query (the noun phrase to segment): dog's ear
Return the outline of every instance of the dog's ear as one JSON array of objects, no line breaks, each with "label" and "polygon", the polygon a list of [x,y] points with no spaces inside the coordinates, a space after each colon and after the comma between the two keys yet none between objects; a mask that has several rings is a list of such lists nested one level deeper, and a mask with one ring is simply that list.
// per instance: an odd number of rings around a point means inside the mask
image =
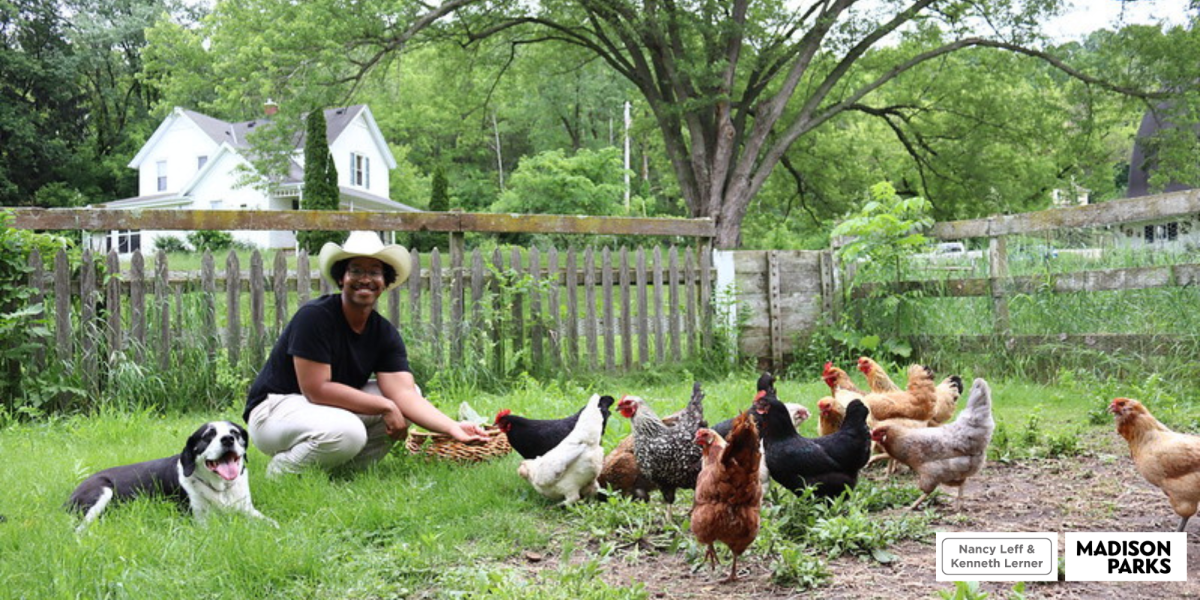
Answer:
[{"label": "dog's ear", "polygon": [[183,450],[180,455],[180,463],[182,467],[184,477],[190,477],[194,474],[197,454],[197,448],[202,442],[204,434],[210,426],[207,424],[198,429],[189,437]]}]

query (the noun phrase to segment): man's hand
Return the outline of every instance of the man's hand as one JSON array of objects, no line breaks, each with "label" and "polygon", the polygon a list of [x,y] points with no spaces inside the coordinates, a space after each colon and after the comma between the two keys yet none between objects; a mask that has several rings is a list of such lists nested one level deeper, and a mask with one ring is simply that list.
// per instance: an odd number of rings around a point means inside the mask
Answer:
[{"label": "man's hand", "polygon": [[447,433],[457,440],[462,442],[475,443],[485,443],[489,441],[490,437],[486,431],[478,425],[472,422],[464,421],[455,424]]},{"label": "man's hand", "polygon": [[392,439],[398,441],[404,439],[407,434],[408,423],[397,405],[392,404],[389,410],[382,414],[385,425],[387,435]]}]

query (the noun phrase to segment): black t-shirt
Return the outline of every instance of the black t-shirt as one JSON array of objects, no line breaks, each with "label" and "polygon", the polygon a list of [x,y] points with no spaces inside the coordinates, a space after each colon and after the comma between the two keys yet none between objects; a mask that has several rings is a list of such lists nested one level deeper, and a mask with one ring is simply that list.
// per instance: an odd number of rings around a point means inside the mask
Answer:
[{"label": "black t-shirt", "polygon": [[410,371],[405,345],[396,327],[377,312],[372,311],[362,333],[353,332],[343,313],[340,293],[320,297],[300,307],[282,332],[264,366],[249,389],[247,405],[242,418],[247,421],[252,410],[270,394],[301,394],[292,357],[299,357],[331,366],[332,381],[356,388],[362,388],[374,373]]}]

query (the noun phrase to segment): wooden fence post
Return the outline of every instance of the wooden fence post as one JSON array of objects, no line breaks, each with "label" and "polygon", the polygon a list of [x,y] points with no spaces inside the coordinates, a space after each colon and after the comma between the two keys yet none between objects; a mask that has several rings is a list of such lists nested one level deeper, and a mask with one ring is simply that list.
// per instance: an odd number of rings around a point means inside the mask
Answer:
[{"label": "wooden fence post", "polygon": [[451,351],[456,359],[461,359],[465,350],[465,337],[467,332],[465,320],[465,272],[464,268],[465,256],[465,247],[464,234],[460,231],[449,232],[449,244],[451,275],[450,305],[451,313]]},{"label": "wooden fence post", "polygon": [[[29,265],[31,269],[29,279],[30,287],[34,289],[30,301],[40,307],[31,317],[35,322],[45,319],[47,313],[45,305],[45,276],[42,257],[38,249],[34,247],[29,258]],[[45,359],[46,355],[43,344],[39,344],[34,352],[32,360],[32,367],[40,371],[45,365]],[[16,399],[9,399],[10,406]]]},{"label": "wooden fence post", "polygon": [[161,371],[166,371],[170,366],[170,354],[171,350],[170,335],[170,293],[168,259],[165,251],[160,250],[156,255],[155,274],[155,304],[158,311],[158,317],[159,329],[157,338],[157,349],[158,365]]},{"label": "wooden fence post", "polygon": [[134,252],[131,259],[130,286],[130,309],[131,333],[134,343],[134,351],[135,359],[139,364],[145,360],[146,336],[147,326],[145,304],[145,264],[143,254],[139,252]]},{"label": "wooden fence post", "polygon": [[696,346],[698,342],[697,337],[697,302],[698,290],[695,263],[693,257],[693,248],[684,246],[684,285],[683,290],[685,298],[685,322],[684,333],[687,343],[687,352],[689,356],[695,356],[697,352]]},{"label": "wooden fence post", "polygon": [[599,353],[597,341],[596,284],[596,272],[594,250],[589,246],[584,252],[584,281],[585,313],[584,331],[588,356],[588,365],[590,369],[595,370],[599,367],[598,357]]},{"label": "wooden fence post", "polygon": [[622,345],[622,365],[625,371],[631,370],[634,363],[633,358],[633,337],[632,328],[633,316],[632,312],[633,306],[631,286],[631,278],[628,248],[622,244],[619,254],[619,280],[622,311],[621,310],[620,326]]},{"label": "wooden fence post", "polygon": [[430,343],[426,346],[427,350],[433,354],[434,363],[439,369],[445,365],[444,348],[445,329],[444,325],[442,301],[443,295],[443,276],[441,264],[441,257],[439,249],[435,246],[430,253],[430,275],[429,294],[430,312],[429,339]]},{"label": "wooden fence post", "polygon": [[492,316],[493,320],[492,326],[493,336],[493,364],[495,373],[505,373],[504,330],[503,305],[501,281],[505,273],[504,259],[500,249],[496,248],[493,252],[492,260],[494,269],[490,289],[492,297],[493,312]]},{"label": "wooden fence post", "polygon": [[485,324],[484,307],[485,309],[484,265],[481,251],[477,247],[472,254],[471,279],[471,295],[472,301],[471,320],[472,326],[469,332],[474,341],[472,345],[474,354],[473,359],[477,361],[484,361],[486,357],[486,341],[483,331]]},{"label": "wooden fence post", "polygon": [[836,297],[840,293],[837,287],[837,278],[835,274],[836,267],[833,250],[823,250],[819,256],[819,264],[821,283],[821,297],[822,311],[825,315],[825,322],[828,326],[836,323],[838,316],[836,311],[840,304]]},{"label": "wooden fence post", "polygon": [[548,332],[549,342],[548,352],[550,359],[549,366],[555,368],[561,365],[562,359],[561,342],[565,334],[563,317],[560,305],[560,283],[558,267],[558,253],[556,247],[550,246],[547,255],[547,271],[548,287],[547,300],[548,306],[547,327],[554,327],[552,331]]},{"label": "wooden fence post", "polygon": [[702,339],[703,348],[711,348],[713,344],[713,328],[715,308],[713,304],[712,273],[712,246],[710,238],[699,238],[697,246],[699,266],[699,297]]},{"label": "wooden fence post", "polygon": [[210,251],[206,249],[202,256],[201,286],[202,290],[202,309],[203,313],[201,322],[203,342],[210,361],[215,361],[220,345],[220,336],[217,330],[216,321],[216,299],[215,266],[213,257]]},{"label": "wooden fence post", "polygon": [[655,360],[664,361],[666,357],[666,335],[663,330],[667,314],[664,310],[663,300],[664,296],[664,262],[661,245],[654,248],[652,275],[654,292],[653,297],[654,312],[653,329],[655,344]]},{"label": "wooden fence post", "polygon": [[772,370],[777,372],[782,366],[783,359],[782,352],[783,345],[782,332],[782,313],[780,283],[780,263],[778,251],[770,250],[766,252],[767,267],[766,272],[767,280],[766,284],[768,303],[768,324],[770,340],[771,364]]},{"label": "wooden fence post", "polygon": [[565,266],[566,314],[565,318],[566,326],[567,353],[564,360],[570,370],[580,366],[579,334],[578,289],[578,267],[576,251],[573,247],[568,249]]},{"label": "wooden fence post", "polygon": [[[309,263],[309,257],[306,251],[302,249],[298,249],[296,254],[297,258],[296,271],[297,289],[298,307],[302,306],[308,302],[311,296],[312,289],[311,274]],[[394,319],[392,323],[399,324]]]},{"label": "wooden fence post", "polygon": [[679,293],[679,281],[680,275],[678,251],[673,244],[668,250],[668,304],[667,310],[668,320],[668,333],[670,345],[670,355],[672,360],[677,362],[681,360],[680,332],[681,312]]},{"label": "wooden fence post", "polygon": [[259,250],[254,250],[250,257],[249,285],[250,299],[250,315],[251,321],[249,346],[251,363],[257,367],[263,363],[263,345],[265,337],[264,317],[265,313],[264,301],[265,289],[265,276],[263,260]]},{"label": "wooden fence post", "polygon": [[412,265],[408,282],[409,300],[410,306],[409,311],[410,325],[407,336],[409,349],[411,354],[413,345],[424,339],[421,320],[421,265],[419,253],[414,249],[410,254]]},{"label": "wooden fence post", "polygon": [[994,331],[1001,335],[1011,335],[1008,306],[1006,297],[1009,278],[1006,248],[1006,238],[1002,236],[995,236],[990,239],[988,255],[989,261],[989,283],[991,291],[993,309]]},{"label": "wooden fence post", "polygon": [[510,271],[512,275],[509,280],[512,295],[511,304],[512,323],[510,328],[515,356],[525,347],[524,298],[527,293],[524,284],[524,268],[519,248],[514,246],[511,251],[510,262]]},{"label": "wooden fence post", "polygon": [[230,251],[227,257],[225,279],[227,310],[227,325],[226,346],[229,357],[230,364],[235,366],[240,364],[241,350],[240,305],[240,265],[236,252]]},{"label": "wooden fence post", "polygon": [[80,364],[86,388],[92,391],[98,390],[100,380],[97,370],[97,343],[100,338],[98,325],[101,321],[96,309],[99,292],[97,286],[94,256],[89,248],[82,253],[81,263],[80,296],[81,307],[79,332],[80,336],[81,359]]},{"label": "wooden fence post", "polygon": [[107,259],[105,288],[106,292],[105,301],[106,318],[107,358],[106,363],[111,362],[116,352],[122,350],[121,290],[120,263],[116,250],[110,250]]},{"label": "wooden fence post", "polygon": [[636,254],[637,317],[638,347],[638,360],[643,364],[650,364],[649,341],[650,336],[647,295],[648,279],[645,248],[638,247]]},{"label": "wooden fence post", "polygon": [[288,285],[288,270],[287,261],[283,251],[277,250],[273,265],[273,289],[275,313],[274,326],[271,331],[271,337],[277,337],[285,326],[290,315],[288,305],[289,294]]},{"label": "wooden fence post", "polygon": [[607,371],[615,371],[615,337],[617,330],[614,322],[612,253],[608,246],[604,246],[602,250],[601,296],[603,305],[604,364]]},{"label": "wooden fence post", "polygon": [[544,278],[541,270],[540,251],[535,245],[529,249],[530,277],[531,282],[529,307],[530,317],[530,330],[531,364],[538,369],[546,369],[543,342],[546,330],[542,306],[543,283]]}]

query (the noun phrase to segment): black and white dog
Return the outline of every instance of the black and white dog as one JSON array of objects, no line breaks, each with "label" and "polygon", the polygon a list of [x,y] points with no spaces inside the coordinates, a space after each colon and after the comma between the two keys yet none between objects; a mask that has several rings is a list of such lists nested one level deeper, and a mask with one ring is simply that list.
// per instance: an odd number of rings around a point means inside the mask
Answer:
[{"label": "black and white dog", "polygon": [[236,511],[277,524],[254,508],[252,504],[245,460],[249,434],[241,427],[229,421],[215,421],[204,424],[190,436],[183,451],[174,456],[106,469],[87,478],[72,493],[66,505],[69,510],[85,514],[77,530],[81,532],[102,513],[111,501],[129,499],[144,495],[157,495],[169,498],[189,507],[201,523],[212,509]]}]

